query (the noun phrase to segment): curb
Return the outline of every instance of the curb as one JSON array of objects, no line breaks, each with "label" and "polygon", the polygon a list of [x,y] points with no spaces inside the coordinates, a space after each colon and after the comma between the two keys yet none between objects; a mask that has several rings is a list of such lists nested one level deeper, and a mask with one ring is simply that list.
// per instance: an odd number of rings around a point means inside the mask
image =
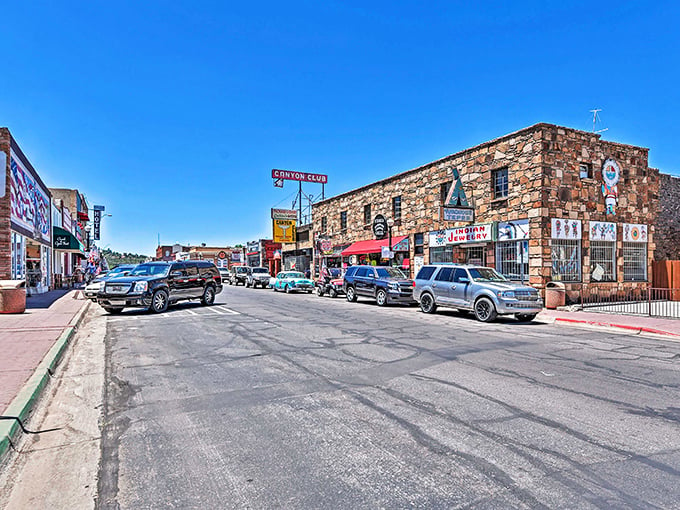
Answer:
[{"label": "curb", "polygon": [[[39,398],[48,381],[62,357],[90,305],[90,299],[81,307],[39,364],[32,375],[6,409],[3,414],[9,416],[17,416],[24,424],[34,405]],[[21,429],[20,424],[15,420],[1,420],[0,425],[0,465],[4,459],[12,441]]]},{"label": "curb", "polygon": [[652,328],[628,325],[619,324],[597,321],[578,319],[560,318],[558,317],[553,319],[555,323],[560,322],[574,324],[583,324],[592,326],[616,328],[639,333],[647,333],[669,337],[673,339],[680,339],[680,335],[666,331]]}]

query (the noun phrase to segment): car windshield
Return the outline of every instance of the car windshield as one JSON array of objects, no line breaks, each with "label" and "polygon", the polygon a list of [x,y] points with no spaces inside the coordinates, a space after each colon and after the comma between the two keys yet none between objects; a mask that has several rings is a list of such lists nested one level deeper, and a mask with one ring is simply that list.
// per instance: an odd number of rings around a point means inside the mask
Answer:
[{"label": "car windshield", "polygon": [[133,268],[132,266],[124,267],[120,266],[110,270],[106,275],[109,276],[116,276],[114,275],[120,274],[126,271],[130,272]]},{"label": "car windshield", "polygon": [[406,279],[406,276],[400,269],[392,267],[380,267],[376,268],[378,276],[384,278],[397,278]]},{"label": "car windshield", "polygon": [[268,270],[265,268],[253,268],[252,271],[253,273],[257,273],[264,274],[268,273]]},{"label": "car windshield", "polygon": [[503,282],[508,281],[505,277],[498,273],[492,268],[472,268],[468,270],[473,280],[478,281]]},{"label": "car windshield", "polygon": [[135,268],[131,271],[130,276],[167,276],[170,266],[163,264],[141,264]]},{"label": "car windshield", "polygon": [[288,273],[287,276],[289,278],[304,278],[304,276],[302,273],[298,272],[291,272],[293,273]]},{"label": "car windshield", "polygon": [[239,273],[247,273],[247,268],[245,267],[237,267],[236,270]]}]

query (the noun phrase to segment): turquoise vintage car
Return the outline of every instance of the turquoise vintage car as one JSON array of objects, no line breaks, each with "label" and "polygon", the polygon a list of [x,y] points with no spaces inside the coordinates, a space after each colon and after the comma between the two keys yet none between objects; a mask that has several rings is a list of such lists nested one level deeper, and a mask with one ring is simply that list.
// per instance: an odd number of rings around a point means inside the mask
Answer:
[{"label": "turquoise vintage car", "polygon": [[309,293],[313,291],[315,287],[313,282],[309,279],[305,278],[304,274],[300,272],[290,271],[285,271],[277,274],[273,287],[274,291],[278,291],[282,290],[288,293],[295,291],[303,291]]}]

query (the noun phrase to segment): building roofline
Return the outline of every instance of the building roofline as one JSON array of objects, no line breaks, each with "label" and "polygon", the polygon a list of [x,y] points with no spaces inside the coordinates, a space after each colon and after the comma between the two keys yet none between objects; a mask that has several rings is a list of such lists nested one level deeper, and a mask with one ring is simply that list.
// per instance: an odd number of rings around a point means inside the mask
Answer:
[{"label": "building roofline", "polygon": [[[544,128],[555,129],[562,129],[591,136],[597,139],[602,139],[600,134],[543,122],[540,122],[521,129],[484,142],[419,166],[396,174],[386,178],[358,187],[328,198],[327,198],[312,205],[315,206],[328,202],[368,189],[372,187],[390,182],[426,168],[449,160],[467,153],[481,149],[498,143],[523,133],[537,131]],[[648,151],[648,148],[641,147],[604,140],[608,144],[616,145],[624,147],[631,147]]]}]

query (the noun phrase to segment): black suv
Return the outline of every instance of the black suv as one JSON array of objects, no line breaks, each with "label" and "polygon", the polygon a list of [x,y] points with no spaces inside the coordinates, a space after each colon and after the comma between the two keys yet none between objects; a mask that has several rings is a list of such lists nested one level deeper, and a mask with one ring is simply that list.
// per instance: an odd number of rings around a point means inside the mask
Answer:
[{"label": "black suv", "polygon": [[413,297],[413,282],[400,269],[392,267],[376,267],[364,265],[365,266],[351,266],[344,275],[344,288],[347,299],[350,303],[356,301],[358,296],[363,296],[374,298],[379,307],[391,303],[415,304]]},{"label": "black suv", "polygon": [[145,307],[150,311],[158,313],[165,311],[169,305],[181,300],[198,299],[206,306],[214,303],[215,295],[222,291],[222,281],[218,269],[211,261],[185,261],[183,262],[158,262],[142,263],[132,270],[129,275],[108,280],[102,285],[97,295],[97,301],[108,313],[120,313],[124,307]]}]

